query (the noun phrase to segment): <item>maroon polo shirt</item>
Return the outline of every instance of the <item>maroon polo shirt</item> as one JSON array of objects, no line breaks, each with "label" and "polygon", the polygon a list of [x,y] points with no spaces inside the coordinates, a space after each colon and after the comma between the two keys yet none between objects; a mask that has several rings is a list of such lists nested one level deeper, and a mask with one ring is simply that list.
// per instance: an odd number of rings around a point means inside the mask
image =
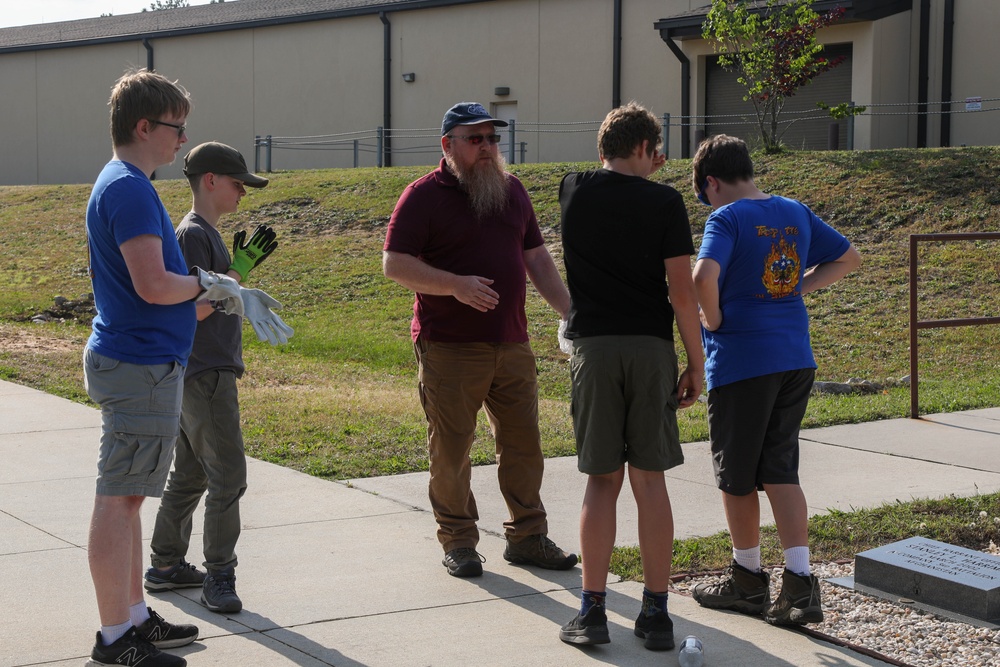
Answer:
[{"label": "maroon polo shirt", "polygon": [[443,342],[526,342],[528,338],[525,310],[526,276],[523,253],[544,243],[529,196],[520,181],[511,175],[510,202],[503,212],[484,220],[477,220],[457,179],[446,167],[443,158],[439,168],[408,185],[399,199],[389,222],[384,250],[412,255],[439,269],[461,275],[474,275],[492,279],[491,288],[500,295],[496,309],[483,313],[451,297],[416,293],[411,330],[412,338]]}]

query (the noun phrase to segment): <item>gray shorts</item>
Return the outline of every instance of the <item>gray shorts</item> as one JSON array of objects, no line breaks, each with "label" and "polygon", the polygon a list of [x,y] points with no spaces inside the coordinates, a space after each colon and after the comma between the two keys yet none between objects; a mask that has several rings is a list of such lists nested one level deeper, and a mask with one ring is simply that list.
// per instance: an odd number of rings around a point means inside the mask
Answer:
[{"label": "gray shorts", "polygon": [[184,367],[175,362],[155,365],[140,365],[119,361],[97,353],[87,347],[83,359],[85,387],[91,399],[101,406],[103,419],[96,491],[98,495],[160,497],[163,492],[178,436],[183,386]]},{"label": "gray shorts", "polygon": [[673,342],[653,336],[596,336],[575,339],[570,363],[572,382],[571,411],[576,438],[579,470],[587,474],[600,475],[614,473],[625,463],[642,470],[664,471],[683,463],[676,418],[678,365]]},{"label": "gray shorts", "polygon": [[815,369],[800,369],[755,377],[714,388],[708,395],[708,418],[713,465],[718,489],[738,497],[762,489],[764,484],[798,484],[799,450],[799,430],[808,402],[815,374]]}]

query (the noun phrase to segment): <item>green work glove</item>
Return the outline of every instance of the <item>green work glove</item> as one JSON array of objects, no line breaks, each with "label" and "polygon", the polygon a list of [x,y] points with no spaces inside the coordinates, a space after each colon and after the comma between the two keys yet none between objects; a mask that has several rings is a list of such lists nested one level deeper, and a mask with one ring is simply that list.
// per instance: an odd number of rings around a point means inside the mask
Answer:
[{"label": "green work glove", "polygon": [[241,281],[245,280],[250,271],[267,258],[276,248],[278,244],[275,240],[276,234],[271,228],[265,225],[259,225],[254,232],[249,241],[246,241],[246,230],[241,230],[235,233],[233,245],[233,259],[229,269],[238,272],[241,277]]}]

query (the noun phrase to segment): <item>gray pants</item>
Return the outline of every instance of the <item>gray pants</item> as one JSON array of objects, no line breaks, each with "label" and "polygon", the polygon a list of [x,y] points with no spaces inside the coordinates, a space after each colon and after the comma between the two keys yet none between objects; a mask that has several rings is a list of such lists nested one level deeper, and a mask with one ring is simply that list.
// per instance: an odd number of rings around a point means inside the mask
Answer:
[{"label": "gray pants", "polygon": [[192,517],[203,493],[207,491],[203,539],[204,565],[208,570],[219,570],[235,566],[237,562],[235,548],[241,529],[239,502],[247,487],[247,469],[240,424],[237,386],[235,372],[223,370],[206,372],[191,380],[185,381],[179,436],[177,440],[174,467],[170,474],[156,518],[151,544],[151,561],[156,568],[174,566],[187,555],[192,529]]}]

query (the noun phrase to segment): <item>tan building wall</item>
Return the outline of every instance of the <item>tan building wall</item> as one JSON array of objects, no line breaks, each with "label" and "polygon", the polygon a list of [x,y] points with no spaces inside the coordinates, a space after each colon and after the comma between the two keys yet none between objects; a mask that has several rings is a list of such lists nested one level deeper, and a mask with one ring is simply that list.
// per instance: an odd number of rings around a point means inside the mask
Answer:
[{"label": "tan building wall", "polygon": [[[858,25],[862,29],[867,28],[866,50],[871,61],[862,61],[855,52],[856,62],[871,62],[871,67],[867,68],[867,88],[857,86],[854,101],[860,104],[882,105],[901,104],[917,97],[916,77],[918,63],[910,56],[917,48],[901,49],[900,44],[917,44],[917,40],[910,40],[920,21],[913,11],[897,14],[877,21]],[[870,112],[875,115],[860,117],[857,123],[855,149],[904,147],[916,145],[917,125],[916,116],[904,114],[914,109],[904,106],[872,106]]]},{"label": "tan building wall", "polygon": [[[971,97],[1000,99],[1000,71],[997,67],[997,47],[1000,42],[1000,4],[993,0],[959,0],[955,4],[954,61],[952,72],[952,99],[960,102],[951,108],[957,112],[964,112],[966,106],[964,100]],[[951,145],[979,145],[1000,143],[1000,112],[981,111],[977,112],[953,114],[951,118]],[[983,107],[997,107],[998,102],[984,103]]]},{"label": "tan building wall", "polygon": [[17,94],[0,94],[0,139],[3,143],[3,157],[0,161],[0,184],[32,184],[38,182],[38,160],[37,141],[39,126],[36,103],[38,79],[35,74],[35,64],[39,54],[30,52],[11,54],[0,58],[0,80],[7,91],[17,90]]},{"label": "tan building wall", "polygon": [[[606,0],[498,0],[390,13],[390,86],[393,164],[435,164],[440,156],[439,125],[444,110],[457,101],[479,100],[500,116],[517,118],[517,142],[524,142],[527,161],[596,161],[596,129],[613,102],[613,2]],[[375,13],[355,17],[150,39],[157,70],[188,88],[195,104],[189,120],[189,146],[214,139],[235,145],[253,163],[254,136],[317,137],[314,142],[343,140],[337,151],[324,146],[275,147],[271,157],[274,169],[349,167],[355,162],[350,139],[361,140],[360,165],[376,165],[374,132],[383,122],[383,24]],[[148,51],[138,41],[0,54],[0,81],[17,95],[0,95],[0,135],[6,159],[0,161],[1,184],[90,182],[110,155],[107,100],[111,85],[127,66],[145,66]],[[660,115],[671,114],[670,157],[681,157],[681,66],[653,27],[657,20],[702,8],[707,0],[622,0],[620,101],[636,99]],[[854,43],[852,98],[859,104],[915,103],[918,83],[919,12],[906,11],[879,20],[838,25],[820,32],[820,41]],[[1000,7],[994,0],[956,1],[952,99],[1000,97],[1000,72],[986,65],[995,60],[996,40],[991,40]],[[861,116],[855,122],[856,149],[917,145],[916,116]],[[951,144],[1000,143],[1000,126],[994,113],[955,113],[951,119]],[[698,38],[678,42],[691,61],[691,114],[705,112],[704,69],[712,46]],[[929,101],[939,101],[942,82],[943,0],[931,0]],[[929,146],[940,144],[940,115],[928,116]],[[160,179],[181,176],[181,161],[158,171]],[[413,83],[403,82],[402,73],[414,73]]]}]

